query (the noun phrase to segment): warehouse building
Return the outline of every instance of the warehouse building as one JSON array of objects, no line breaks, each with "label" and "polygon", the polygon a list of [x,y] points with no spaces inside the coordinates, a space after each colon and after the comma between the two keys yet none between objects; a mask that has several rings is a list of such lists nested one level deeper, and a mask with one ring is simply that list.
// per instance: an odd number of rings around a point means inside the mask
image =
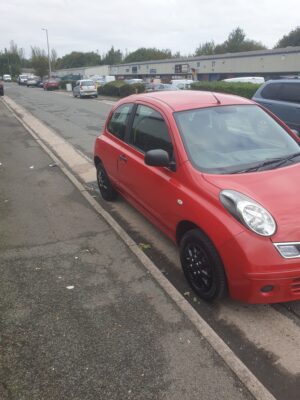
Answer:
[{"label": "warehouse building", "polygon": [[58,76],[63,76],[70,73],[79,74],[82,76],[103,75],[114,75],[117,79],[140,78],[148,80],[155,78],[159,78],[165,81],[169,81],[172,79],[187,79],[213,81],[238,76],[262,76],[267,79],[285,76],[300,76],[300,46],[296,47],[289,47],[281,49],[265,50],[236,53],[231,53],[216,55],[181,58],[140,62],[107,66],[100,66],[56,71]]}]

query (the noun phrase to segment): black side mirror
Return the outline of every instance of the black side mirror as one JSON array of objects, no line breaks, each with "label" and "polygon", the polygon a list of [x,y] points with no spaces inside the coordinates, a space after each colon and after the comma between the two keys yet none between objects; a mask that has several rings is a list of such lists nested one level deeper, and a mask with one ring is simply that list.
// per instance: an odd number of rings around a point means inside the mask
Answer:
[{"label": "black side mirror", "polygon": [[165,167],[169,168],[173,171],[177,170],[176,169],[176,165],[175,162],[171,161],[168,152],[162,149],[153,149],[155,150],[150,150],[145,153],[145,155],[144,160],[146,165],[152,166]]}]

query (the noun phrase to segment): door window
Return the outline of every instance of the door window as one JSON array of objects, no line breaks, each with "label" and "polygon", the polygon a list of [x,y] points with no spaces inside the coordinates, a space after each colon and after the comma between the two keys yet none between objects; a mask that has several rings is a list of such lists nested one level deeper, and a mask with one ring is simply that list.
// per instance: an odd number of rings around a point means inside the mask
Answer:
[{"label": "door window", "polygon": [[273,83],[265,86],[261,93],[261,96],[266,99],[277,100],[279,100],[278,95],[280,91],[281,87],[281,83]]},{"label": "door window", "polygon": [[160,113],[149,107],[141,105],[140,104],[137,108],[133,123],[132,130],[130,138],[130,143],[136,147],[140,150],[144,152],[155,149],[163,149],[169,153],[171,159],[173,155],[173,148],[171,138],[169,134],[167,126],[163,118]]},{"label": "door window", "polygon": [[279,94],[279,96],[280,100],[288,102],[300,103],[300,84],[294,83],[283,83],[282,86],[282,88]]},{"label": "door window", "polygon": [[133,104],[129,103],[121,106],[116,109],[112,115],[110,120],[108,124],[108,131],[115,136],[122,140],[124,140],[128,119],[132,110],[132,105]]}]

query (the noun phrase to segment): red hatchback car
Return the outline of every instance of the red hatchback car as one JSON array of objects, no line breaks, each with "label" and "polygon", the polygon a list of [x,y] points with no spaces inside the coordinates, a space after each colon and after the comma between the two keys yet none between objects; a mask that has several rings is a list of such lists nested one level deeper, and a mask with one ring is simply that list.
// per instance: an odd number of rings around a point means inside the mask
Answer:
[{"label": "red hatchback car", "polygon": [[60,83],[58,80],[54,79],[49,79],[45,81],[43,85],[44,90],[50,90],[59,89]]},{"label": "red hatchback car", "polygon": [[201,298],[210,301],[219,299],[229,291],[231,298],[250,303],[274,303],[300,299],[300,140],[287,126],[272,114],[252,101],[235,96],[194,91],[152,93],[131,96],[119,101],[110,113],[103,132],[96,140],[94,158],[100,192],[105,200],[113,200],[118,192],[179,245],[182,268],[190,285]]}]

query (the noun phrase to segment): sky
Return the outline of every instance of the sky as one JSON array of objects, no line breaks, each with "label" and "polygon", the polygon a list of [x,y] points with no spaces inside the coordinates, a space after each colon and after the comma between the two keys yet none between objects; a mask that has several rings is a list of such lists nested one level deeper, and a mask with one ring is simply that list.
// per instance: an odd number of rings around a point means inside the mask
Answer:
[{"label": "sky", "polygon": [[2,0],[1,9],[0,38],[0,52],[8,48],[11,40],[24,49],[26,58],[30,58],[32,45],[47,50],[46,32],[41,29],[47,27],[50,47],[55,49],[59,57],[74,51],[93,51],[103,55],[113,46],[125,54],[142,47],[155,47],[161,49],[170,49],[174,53],[178,51],[183,55],[193,54],[200,43],[213,40],[217,44],[226,40],[230,32],[238,26],[244,30],[247,38],[261,42],[269,48],[273,47],[281,37],[299,25],[300,0],[144,0],[7,0]]}]

